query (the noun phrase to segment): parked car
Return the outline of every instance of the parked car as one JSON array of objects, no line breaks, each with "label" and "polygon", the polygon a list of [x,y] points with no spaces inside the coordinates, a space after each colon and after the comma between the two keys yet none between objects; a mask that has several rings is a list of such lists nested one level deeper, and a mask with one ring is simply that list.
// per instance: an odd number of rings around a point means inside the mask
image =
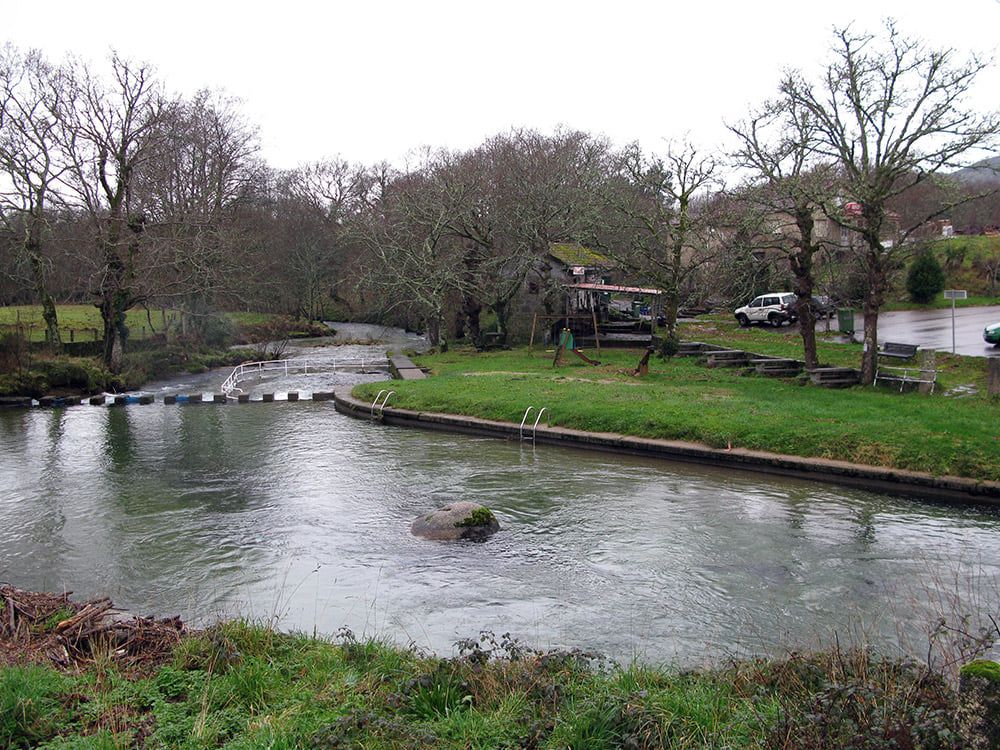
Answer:
[{"label": "parked car", "polygon": [[992,324],[985,327],[983,336],[985,341],[994,345],[1000,347],[1000,322]]},{"label": "parked car", "polygon": [[776,327],[782,325],[786,322],[793,322],[798,319],[794,311],[795,293],[770,293],[759,296],[752,300],[748,305],[741,307],[734,311],[736,319],[741,327],[745,327],[755,323],[767,323]]},{"label": "parked car", "polygon": [[[812,298],[814,314],[816,320],[821,320],[825,318],[832,318],[836,316],[837,307],[829,297],[825,295],[814,295]],[[796,295],[793,305],[793,313],[798,319],[798,298]]]}]

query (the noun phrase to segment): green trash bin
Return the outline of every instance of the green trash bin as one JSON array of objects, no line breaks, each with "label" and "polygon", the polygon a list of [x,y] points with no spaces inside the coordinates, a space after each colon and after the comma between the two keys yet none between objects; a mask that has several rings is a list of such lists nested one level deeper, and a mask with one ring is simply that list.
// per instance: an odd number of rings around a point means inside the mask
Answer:
[{"label": "green trash bin", "polygon": [[853,335],[855,332],[855,311],[852,309],[837,309],[838,327],[841,333],[848,335]]}]

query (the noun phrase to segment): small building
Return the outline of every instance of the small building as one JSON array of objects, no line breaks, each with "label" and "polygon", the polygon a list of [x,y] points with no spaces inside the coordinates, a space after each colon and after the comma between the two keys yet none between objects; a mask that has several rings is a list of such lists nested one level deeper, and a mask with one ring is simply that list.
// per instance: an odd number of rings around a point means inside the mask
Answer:
[{"label": "small building", "polygon": [[[660,290],[624,285],[620,268],[610,259],[595,251],[575,243],[553,243],[539,265],[537,272],[529,275],[519,315],[522,322],[518,327],[518,338],[534,333],[538,342],[565,327],[570,328],[575,336],[592,340],[595,321],[603,338],[619,328],[626,331],[643,326],[648,333],[650,305],[658,311]],[[641,307],[645,312],[645,327],[633,314]]]}]

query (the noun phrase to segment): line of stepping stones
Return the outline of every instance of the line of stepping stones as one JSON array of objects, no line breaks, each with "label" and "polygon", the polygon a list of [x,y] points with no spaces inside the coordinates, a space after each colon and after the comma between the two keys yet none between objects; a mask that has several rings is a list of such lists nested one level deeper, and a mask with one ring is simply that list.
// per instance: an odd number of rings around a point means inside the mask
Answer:
[{"label": "line of stepping stones", "polygon": [[[70,396],[62,397],[46,396],[36,400],[26,397],[10,397],[0,398],[0,407],[61,407],[76,406],[86,403],[93,406],[111,405],[116,406],[137,404],[146,405],[155,403],[157,399],[152,394],[134,395],[112,395],[102,394],[89,397],[81,396]],[[209,403],[214,404],[241,403],[266,403],[278,401],[296,402],[301,400],[324,401],[333,400],[333,391],[318,391],[307,395],[293,391],[287,393],[286,398],[277,398],[275,393],[263,393],[260,398],[251,398],[251,394],[240,394],[234,397],[223,394],[206,394],[200,393],[163,395],[161,400],[162,404],[196,404]]]}]

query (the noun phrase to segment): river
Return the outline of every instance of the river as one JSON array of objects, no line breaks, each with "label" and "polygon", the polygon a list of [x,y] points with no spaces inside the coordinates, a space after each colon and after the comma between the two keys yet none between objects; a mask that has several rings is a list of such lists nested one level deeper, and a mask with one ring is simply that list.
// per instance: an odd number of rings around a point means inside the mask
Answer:
[{"label": "river", "polygon": [[[1000,512],[986,508],[947,506],[815,483],[688,465],[384,426],[339,416],[331,403],[280,402],[242,405],[162,405],[5,411],[0,420],[0,578],[25,589],[72,590],[78,598],[107,595],[129,610],[205,623],[222,616],[247,615],[301,631],[332,634],[342,627],[449,654],[455,641],[487,629],[510,633],[531,646],[592,648],[616,658],[698,665],[731,654],[770,653],[863,634],[877,642],[921,654],[941,597],[963,596],[956,608],[997,607],[1000,574]],[[436,543],[413,538],[407,529],[414,516],[458,498],[481,502],[494,510],[504,529],[485,543]],[[214,389],[225,371],[153,385],[148,390]],[[331,379],[377,377],[325,373],[301,385],[322,388]],[[260,385],[281,392],[281,382]]]}]

